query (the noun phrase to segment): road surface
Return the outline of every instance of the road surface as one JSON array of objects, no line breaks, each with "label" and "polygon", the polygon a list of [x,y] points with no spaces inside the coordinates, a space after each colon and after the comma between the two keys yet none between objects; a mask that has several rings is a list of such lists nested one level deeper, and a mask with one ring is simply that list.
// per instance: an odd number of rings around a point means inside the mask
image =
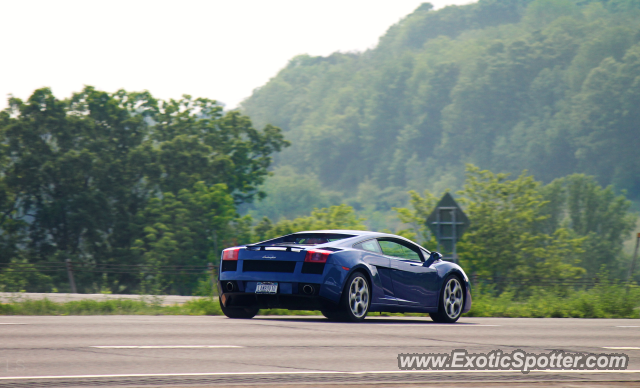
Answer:
[{"label": "road surface", "polygon": [[[215,316],[0,316],[0,387],[117,386],[221,386],[233,384],[252,386],[288,384],[307,387],[322,383],[331,386],[411,386],[440,383],[467,386],[520,386],[532,381],[545,382],[540,386],[640,386],[640,320],[571,319],[462,318],[457,325],[436,324],[427,318],[389,318],[370,316],[361,324],[333,323],[319,317],[257,317],[251,320],[234,320]],[[506,353],[519,349],[533,353],[546,353],[552,351],[606,353],[622,352],[630,356],[630,364],[626,372],[532,372],[527,375],[517,372],[399,372],[398,353],[449,353],[454,349],[467,349],[471,354],[499,349]],[[621,347],[637,349],[614,350]]]}]

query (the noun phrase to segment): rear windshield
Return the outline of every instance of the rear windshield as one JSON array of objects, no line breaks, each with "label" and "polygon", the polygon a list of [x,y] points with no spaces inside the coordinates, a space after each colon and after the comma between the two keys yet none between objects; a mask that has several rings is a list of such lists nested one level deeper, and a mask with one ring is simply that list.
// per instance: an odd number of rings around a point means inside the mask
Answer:
[{"label": "rear windshield", "polygon": [[355,235],[340,234],[328,233],[300,233],[287,236],[285,236],[275,240],[272,240],[272,243],[277,244],[281,243],[284,244],[309,245],[315,245],[322,244],[352,237]]}]

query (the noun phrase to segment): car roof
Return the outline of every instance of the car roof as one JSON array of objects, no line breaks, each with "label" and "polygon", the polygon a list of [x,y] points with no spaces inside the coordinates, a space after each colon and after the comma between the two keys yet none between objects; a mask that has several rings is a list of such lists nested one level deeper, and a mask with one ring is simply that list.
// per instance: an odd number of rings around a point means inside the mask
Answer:
[{"label": "car roof", "polygon": [[311,230],[307,231],[302,231],[293,233],[291,234],[314,233],[319,233],[340,234],[351,234],[355,236],[384,236],[397,237],[395,235],[377,232],[358,230]]},{"label": "car roof", "polygon": [[307,233],[325,233],[346,234],[350,234],[355,236],[345,240],[341,240],[331,243],[325,245],[339,246],[351,244],[352,241],[357,238],[368,237],[376,238],[383,237],[387,237],[399,239],[407,241],[411,243],[420,247],[430,253],[430,251],[416,243],[404,237],[392,234],[386,233],[368,231],[356,230],[313,230],[309,231],[304,231],[292,233],[292,235],[296,234]]}]

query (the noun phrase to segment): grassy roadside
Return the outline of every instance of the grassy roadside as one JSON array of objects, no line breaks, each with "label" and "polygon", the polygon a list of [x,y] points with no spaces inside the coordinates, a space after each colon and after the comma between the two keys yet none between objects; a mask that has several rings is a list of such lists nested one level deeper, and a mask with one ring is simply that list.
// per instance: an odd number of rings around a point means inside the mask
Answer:
[{"label": "grassy roadside", "polygon": [[[0,315],[223,315],[217,299],[203,298],[188,301],[183,304],[163,305],[160,299],[155,300],[141,299],[137,300],[125,299],[117,299],[100,301],[92,300],[87,300],[64,302],[53,302],[47,299],[36,300],[28,299],[15,300],[9,303],[0,304]],[[309,311],[293,311],[277,309],[271,310],[261,310],[259,315],[319,315],[319,312]]]},{"label": "grassy roadside", "polygon": [[[623,285],[609,284],[601,284],[589,290],[563,290],[533,289],[528,297],[516,297],[514,292],[506,291],[495,297],[490,290],[474,289],[472,310],[464,316],[472,317],[531,317],[540,318],[551,317],[560,318],[564,317],[585,318],[640,318],[640,287],[632,286],[628,289]],[[45,299],[40,300],[22,299],[0,305],[0,315],[223,315],[217,299],[204,297],[189,301],[183,304],[163,305],[161,299],[142,299],[138,300],[120,299],[99,301],[87,300],[58,303]],[[319,311],[293,311],[277,309],[259,311],[259,315],[320,315]],[[382,316],[429,316],[426,314],[393,314],[383,313]],[[371,316],[379,316],[376,312]]]},{"label": "grassy roadside", "polygon": [[627,287],[622,284],[609,284],[605,283],[586,290],[532,288],[528,297],[517,297],[514,291],[506,291],[495,297],[491,292],[476,289],[473,298],[472,310],[465,316],[480,317],[494,317],[569,318],[640,318],[640,287],[633,285]]}]

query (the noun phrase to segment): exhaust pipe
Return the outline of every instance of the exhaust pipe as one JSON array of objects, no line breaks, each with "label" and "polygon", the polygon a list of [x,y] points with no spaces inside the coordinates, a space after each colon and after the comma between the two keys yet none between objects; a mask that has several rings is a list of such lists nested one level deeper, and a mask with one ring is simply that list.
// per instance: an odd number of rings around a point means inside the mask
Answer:
[{"label": "exhaust pipe", "polygon": [[234,290],[234,286],[233,282],[227,282],[225,286],[227,291],[232,292]]},{"label": "exhaust pipe", "polygon": [[312,295],[314,292],[314,287],[310,285],[304,285],[303,288],[303,292],[308,295]]}]

